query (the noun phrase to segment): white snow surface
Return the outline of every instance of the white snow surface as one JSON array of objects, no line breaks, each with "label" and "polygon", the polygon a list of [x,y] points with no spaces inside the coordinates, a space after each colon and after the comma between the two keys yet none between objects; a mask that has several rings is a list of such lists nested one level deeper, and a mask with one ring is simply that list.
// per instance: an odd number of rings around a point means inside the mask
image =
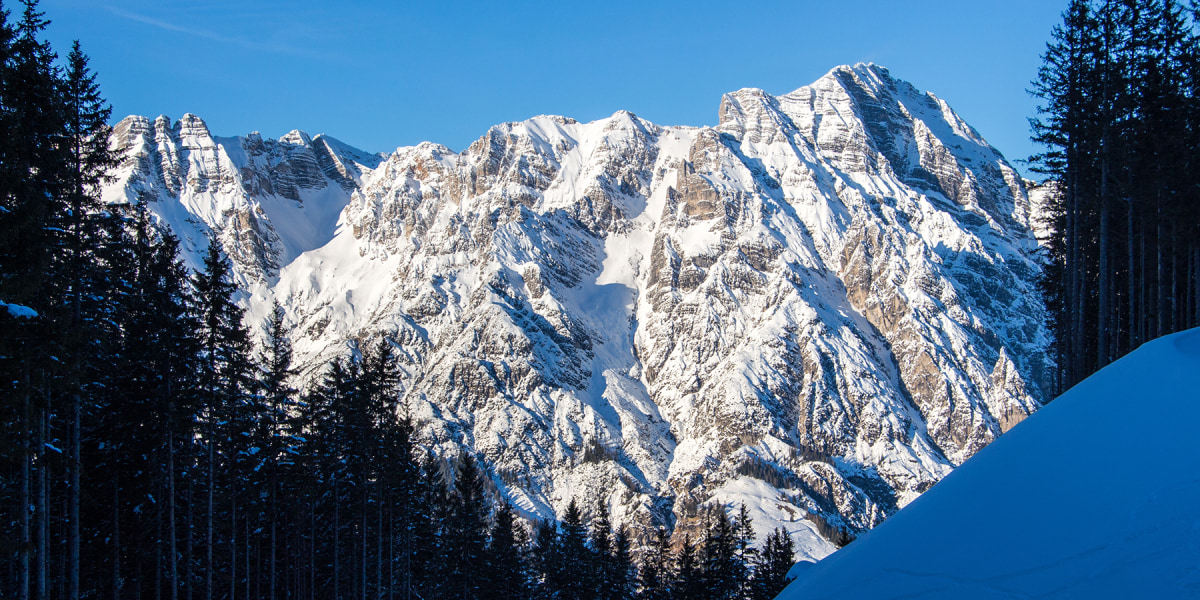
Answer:
[{"label": "white snow surface", "polygon": [[796,570],[798,577],[778,598],[782,600],[817,600],[825,598],[921,599],[1096,598],[1180,598],[1200,596],[1200,520],[1195,507],[1200,494],[1200,457],[1195,428],[1200,419],[1200,328],[1154,340],[1088,378],[1009,431],[877,528],[818,563]]},{"label": "white snow surface", "polygon": [[15,318],[25,318],[27,319],[36,318],[38,315],[37,311],[29,307],[23,305],[11,303],[6,303],[0,300],[0,309],[4,309],[9,315]]},{"label": "white snow surface", "polygon": [[797,510],[794,503],[787,494],[758,479],[743,476],[728,481],[714,492],[709,504],[719,504],[729,515],[737,515],[743,505],[751,517],[755,534],[755,545],[762,548],[767,537],[778,528],[786,532],[793,542],[797,561],[817,561],[833,553],[837,548],[821,536],[812,522],[805,519],[803,513]]},{"label": "white snow surface", "polygon": [[195,268],[210,235],[231,256],[250,327],[258,331],[276,300],[284,307],[304,385],[323,372],[329,360],[387,338],[401,358],[403,402],[415,420],[422,443],[445,456],[473,453],[499,491],[529,517],[554,518],[575,498],[589,512],[598,500],[608,502],[614,521],[667,527],[690,518],[699,504],[748,504],[761,537],[784,525],[805,557],[818,558],[833,548],[814,533],[817,519],[850,532],[866,531],[905,504],[1041,404],[1049,364],[1028,192],[1015,171],[940,100],[892,77],[880,66],[838,67],[816,82],[781,97],[745,89],[722,97],[718,127],[658,126],[623,110],[590,124],[550,115],[495,126],[461,154],[428,142],[376,157],[321,135],[213,137],[199,118],[129,117],[116,126],[112,141],[126,159],[104,199],[116,203],[144,200],[155,218],[182,238],[186,261]]}]

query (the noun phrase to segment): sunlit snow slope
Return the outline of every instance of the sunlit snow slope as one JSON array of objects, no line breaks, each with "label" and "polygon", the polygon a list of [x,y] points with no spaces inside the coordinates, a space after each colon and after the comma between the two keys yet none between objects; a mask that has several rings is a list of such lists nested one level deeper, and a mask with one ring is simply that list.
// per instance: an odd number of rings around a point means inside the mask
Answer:
[{"label": "sunlit snow slope", "polygon": [[497,125],[461,153],[430,142],[372,156],[325,136],[213,137],[197,116],[124,119],[112,139],[125,158],[120,177],[105,192],[110,202],[145,201],[158,220],[181,236],[193,266],[210,233],[232,258],[251,325],[259,325],[273,299],[284,307],[304,377],[319,376],[330,359],[386,337],[403,361],[403,400],[418,424],[421,441],[443,455],[471,452],[501,493],[527,515],[554,518],[575,498],[590,512],[598,499],[609,503],[615,521],[684,527],[706,505],[747,503],[762,535],[778,524],[793,534],[802,556],[819,558],[833,549],[817,530],[854,534],[872,528],[1042,404],[1049,375],[1034,211],[1026,181],[942,101],[870,64],[836,68],[816,82],[779,97],[749,88],[721,98],[718,127],[660,126],[623,111],[589,124],[551,115]]},{"label": "sunlit snow slope", "polygon": [[799,578],[778,597],[782,600],[815,600],[827,598],[983,599],[1020,598],[1183,598],[1200,596],[1200,449],[1196,431],[1200,418],[1200,328],[1155,340],[1085,380],[983,450],[890,519],[845,548],[799,572]]}]

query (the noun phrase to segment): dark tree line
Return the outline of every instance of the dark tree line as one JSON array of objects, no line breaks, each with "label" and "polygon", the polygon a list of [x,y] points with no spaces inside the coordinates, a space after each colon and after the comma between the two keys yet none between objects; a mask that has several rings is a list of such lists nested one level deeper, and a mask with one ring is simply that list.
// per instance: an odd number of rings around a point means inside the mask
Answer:
[{"label": "dark tree line", "polygon": [[1044,283],[1059,366],[1059,386],[1062,391],[1154,337],[1200,325],[1200,154],[1200,39],[1197,35],[1197,3],[1171,0],[1072,0],[1046,51],[1033,93],[1043,101],[1033,135],[1047,150],[1033,159],[1036,170],[1053,182],[1049,262]]},{"label": "dark tree line", "polygon": [[247,329],[227,258],[211,242],[201,272],[193,273],[181,263],[178,240],[155,225],[143,199],[129,205],[101,204],[98,193],[118,161],[109,148],[109,110],[77,42],[63,61],[41,37],[47,23],[34,0],[25,1],[17,21],[0,5],[0,573],[0,597],[18,600],[153,598],[157,600],[547,598],[672,598],[769,599],[782,588],[793,553],[789,536],[775,531],[762,551],[750,547],[753,534],[745,511],[733,522],[720,510],[709,515],[704,539],[675,548],[662,530],[637,561],[626,529],[612,524],[602,503],[585,526],[582,511],[573,503],[562,522],[525,526],[470,456],[436,457],[415,443],[413,427],[399,401],[399,373],[393,347],[387,340],[365,344],[331,363],[322,379],[305,394],[293,389],[292,352],[283,312],[277,305],[261,333]]}]

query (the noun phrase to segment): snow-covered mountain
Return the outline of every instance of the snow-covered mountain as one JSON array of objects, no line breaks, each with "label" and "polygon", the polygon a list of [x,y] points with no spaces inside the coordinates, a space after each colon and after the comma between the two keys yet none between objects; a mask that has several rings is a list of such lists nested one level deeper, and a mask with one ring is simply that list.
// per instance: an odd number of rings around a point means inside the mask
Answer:
[{"label": "snow-covered mountain", "polygon": [[496,126],[460,154],[430,142],[373,156],[326,137],[294,132],[276,140],[213,137],[199,118],[127,118],[116,127],[114,142],[126,155],[119,179],[105,192],[110,202],[144,198],[161,221],[183,238],[194,265],[210,230],[233,259],[252,321],[259,323],[273,298],[285,306],[304,373],[316,376],[327,360],[380,335],[394,342],[404,360],[404,397],[430,446],[475,453],[505,496],[529,514],[552,517],[573,499],[606,498],[617,520],[671,525],[705,503],[746,501],[762,533],[782,524],[795,534],[801,553],[816,558],[831,552],[813,520],[854,532],[869,530],[1038,407],[1047,394],[1048,365],[1030,196],[1021,177],[942,101],[894,78],[880,66],[838,67],[815,83],[779,97],[748,88],[721,98],[718,127],[663,127],[624,112],[588,124],[549,115]]},{"label": "snow-covered mountain", "polygon": [[1195,597],[1200,589],[1200,545],[1194,499],[1200,496],[1200,454],[1195,447],[1195,424],[1200,417],[1200,328],[1152,341],[1085,380],[977,456],[880,527],[817,564],[796,570],[799,578],[779,596],[780,600],[838,598],[1176,598]]}]

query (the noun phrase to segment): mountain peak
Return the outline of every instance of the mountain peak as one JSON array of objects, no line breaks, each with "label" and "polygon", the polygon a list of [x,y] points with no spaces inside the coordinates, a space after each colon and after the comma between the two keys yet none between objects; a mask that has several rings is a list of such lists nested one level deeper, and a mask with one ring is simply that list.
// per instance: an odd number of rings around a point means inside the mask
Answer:
[{"label": "mountain peak", "polygon": [[298,130],[292,130],[278,139],[282,143],[300,146],[312,146],[313,139],[306,132],[296,129]]},{"label": "mountain peak", "polygon": [[1020,212],[1029,202],[1021,181],[999,155],[968,139],[948,108],[890,80],[881,67],[855,64],[783,97],[748,88],[722,96],[718,127],[660,127],[623,110],[589,124],[550,115],[494,126],[460,154],[428,142],[381,157],[294,131],[275,142],[254,135],[203,145],[200,123],[187,126],[195,143],[138,133],[148,122],[128,118],[113,136],[126,142],[123,172],[106,197],[149,195],[159,199],[151,208],[198,252],[211,231],[234,260],[254,323],[278,300],[289,314],[298,364],[310,380],[351,342],[388,338],[403,358],[403,401],[420,427],[420,442],[440,454],[467,452],[478,457],[499,491],[528,514],[549,519],[584,494],[610,500],[614,520],[687,529],[704,507],[747,501],[760,533],[786,526],[805,556],[820,557],[839,539],[871,528],[1040,405],[1048,372],[1035,243]]}]

